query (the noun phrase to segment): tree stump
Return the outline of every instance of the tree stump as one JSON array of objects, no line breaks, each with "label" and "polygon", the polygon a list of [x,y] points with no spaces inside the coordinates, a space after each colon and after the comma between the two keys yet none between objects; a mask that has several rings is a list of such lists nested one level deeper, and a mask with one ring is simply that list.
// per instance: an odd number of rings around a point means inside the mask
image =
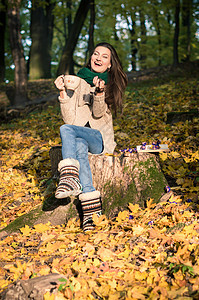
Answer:
[{"label": "tree stump", "polygon": [[[94,187],[101,192],[103,212],[109,219],[113,218],[122,210],[128,209],[128,203],[137,203],[142,207],[146,207],[146,203],[148,199],[152,198],[155,203],[169,199],[172,193],[165,193],[165,186],[168,185],[160,166],[158,154],[150,153],[129,153],[129,156],[121,155],[89,155],[89,160],[93,177]],[[49,222],[53,225],[58,225],[65,224],[70,218],[77,217],[82,221],[82,214],[81,205],[78,197],[70,197],[63,199],[56,199],[54,195],[59,175],[57,168],[59,162],[62,158],[61,150],[61,146],[56,146],[51,148],[49,155],[51,160],[52,176],[51,182],[48,188],[50,188],[50,194],[48,191],[46,199],[42,205],[23,215],[16,219],[0,232],[0,237],[5,236],[11,232],[18,230],[26,225],[32,226],[36,224]]]},{"label": "tree stump", "polygon": [[[123,155],[89,155],[89,159],[93,180],[94,187],[101,192],[104,211],[107,217],[112,217],[122,209],[126,208],[128,202],[137,203],[142,207],[145,207],[146,202],[149,198],[153,198],[154,202],[158,203],[165,193],[164,192],[167,181],[160,167],[158,154],[150,153],[131,153],[127,156]],[[51,147],[50,154],[52,173],[56,179],[59,175],[57,169],[59,161],[62,159],[61,146]]]}]

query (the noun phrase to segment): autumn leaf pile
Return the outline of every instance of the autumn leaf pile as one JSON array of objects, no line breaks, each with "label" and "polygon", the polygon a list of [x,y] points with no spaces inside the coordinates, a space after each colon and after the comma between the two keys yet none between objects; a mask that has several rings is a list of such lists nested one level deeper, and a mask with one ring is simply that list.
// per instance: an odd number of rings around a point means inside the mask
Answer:
[{"label": "autumn leaf pile", "polygon": [[1,269],[1,287],[19,278],[26,279],[57,272],[66,276],[67,280],[59,283],[63,285],[56,299],[194,299],[198,299],[199,279],[199,265],[198,254],[199,250],[198,239],[199,225],[197,220],[198,215],[193,213],[188,206],[181,203],[179,198],[175,197],[168,203],[162,203],[158,206],[154,206],[150,200],[145,210],[140,209],[138,205],[129,204],[129,211],[120,212],[115,221],[108,221],[104,216],[96,220],[96,230],[91,234],[83,234],[79,228],[79,222],[73,219],[69,221],[66,227],[54,227],[49,224],[39,224],[30,229],[27,225],[20,229],[20,233],[9,236],[0,242],[2,251],[0,257],[4,265]]},{"label": "autumn leaf pile", "polygon": [[[104,215],[98,219],[94,216],[96,230],[88,234],[83,233],[79,225],[79,220],[73,219],[63,226],[53,226],[49,223],[36,225],[31,228],[27,225],[18,232],[2,238],[0,242],[0,286],[2,291],[9,284],[19,279],[27,279],[55,272],[62,274],[68,279],[60,282],[59,292],[56,296],[48,294],[44,295],[46,300],[51,299],[199,299],[199,265],[198,254],[199,250],[198,197],[199,168],[198,163],[199,156],[198,147],[198,118],[172,124],[166,122],[167,112],[178,111],[189,111],[197,107],[199,86],[196,78],[180,78],[162,83],[130,84],[126,93],[123,115],[114,120],[114,127],[118,151],[125,148],[132,148],[144,142],[150,143],[155,140],[160,139],[162,143],[168,143],[171,152],[167,154],[160,154],[160,160],[163,171],[168,180],[175,195],[167,202],[163,202],[157,205],[153,204],[153,199],[149,200],[145,209],[141,209],[138,205],[129,204],[129,210],[120,212],[115,220],[107,220]],[[60,115],[59,106],[55,104],[41,111],[36,110],[24,117],[0,126],[1,137],[0,144],[1,151],[0,166],[0,189],[1,197],[0,214],[1,218],[0,228],[4,229],[10,222],[39,205],[54,191],[51,187],[51,176],[49,154],[50,147],[60,143],[59,128],[62,123]]]}]

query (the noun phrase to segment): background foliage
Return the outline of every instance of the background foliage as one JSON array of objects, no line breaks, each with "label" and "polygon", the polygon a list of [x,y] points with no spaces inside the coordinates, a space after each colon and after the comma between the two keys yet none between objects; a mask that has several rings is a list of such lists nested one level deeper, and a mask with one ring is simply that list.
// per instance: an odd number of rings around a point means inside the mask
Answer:
[{"label": "background foliage", "polygon": [[[167,65],[173,63],[173,45],[175,25],[175,15],[176,1],[152,0],[147,1],[145,0],[136,1],[128,0],[124,1],[120,0],[116,2],[105,0],[95,0],[95,14],[94,35],[94,43],[101,41],[108,41],[116,48],[126,71],[132,69],[132,58],[134,62],[136,70],[152,67],[159,65]],[[196,60],[199,56],[199,45],[198,30],[199,22],[198,17],[198,4],[196,0],[180,0],[180,25],[178,45],[179,62],[187,60]],[[51,50],[51,73],[52,77],[56,76],[57,69],[62,53],[64,45],[69,35],[70,28],[69,24],[73,23],[76,12],[81,1],[65,1],[51,0],[55,5],[53,12],[54,17],[53,36],[53,41]],[[21,20],[21,32],[24,49],[24,54],[28,63],[31,44],[30,29],[31,22],[30,17],[32,6],[32,1],[28,1],[22,0],[20,12]],[[88,13],[80,34],[73,57],[76,64],[82,66],[85,62],[88,52],[89,29],[90,23],[90,13]],[[13,80],[14,76],[14,71],[9,43],[9,34],[6,28],[5,45],[6,73],[5,79],[9,80]],[[189,29],[185,23],[184,16],[189,4],[191,7],[189,13]],[[41,7],[47,7],[49,1],[38,0],[37,5]],[[79,67],[75,66],[75,73]]]}]

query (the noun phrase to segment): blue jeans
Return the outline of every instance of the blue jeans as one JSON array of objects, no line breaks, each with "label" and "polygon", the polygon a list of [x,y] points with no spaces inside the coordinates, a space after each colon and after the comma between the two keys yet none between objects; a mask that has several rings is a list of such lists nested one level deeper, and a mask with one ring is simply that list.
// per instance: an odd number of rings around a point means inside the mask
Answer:
[{"label": "blue jeans", "polygon": [[80,182],[82,186],[83,193],[95,191],[95,189],[93,186],[92,176],[89,162],[88,157],[88,152],[95,154],[100,154],[103,150],[103,140],[100,131],[87,127],[65,124],[60,127],[60,134],[62,142],[62,159],[70,158],[77,159],[80,165],[79,176]]}]

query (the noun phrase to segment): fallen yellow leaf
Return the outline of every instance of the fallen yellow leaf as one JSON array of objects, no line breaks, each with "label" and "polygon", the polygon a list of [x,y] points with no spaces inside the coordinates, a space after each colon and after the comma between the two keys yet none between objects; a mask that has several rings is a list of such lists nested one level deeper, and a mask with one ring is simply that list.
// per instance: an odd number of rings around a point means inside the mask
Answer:
[{"label": "fallen yellow leaf", "polygon": [[29,226],[27,225],[24,226],[26,227],[20,228],[20,230],[24,236],[30,236],[31,234],[31,230]]},{"label": "fallen yellow leaf", "polygon": [[97,251],[97,255],[99,255],[102,260],[105,261],[113,260],[115,258],[116,254],[110,250],[106,248],[102,247]]},{"label": "fallen yellow leaf", "polygon": [[55,298],[54,294],[51,294],[48,290],[48,292],[44,294],[44,300],[55,300]]},{"label": "fallen yellow leaf", "polygon": [[137,204],[135,204],[129,203],[129,208],[131,211],[132,212],[136,214],[140,209],[140,206]]}]

